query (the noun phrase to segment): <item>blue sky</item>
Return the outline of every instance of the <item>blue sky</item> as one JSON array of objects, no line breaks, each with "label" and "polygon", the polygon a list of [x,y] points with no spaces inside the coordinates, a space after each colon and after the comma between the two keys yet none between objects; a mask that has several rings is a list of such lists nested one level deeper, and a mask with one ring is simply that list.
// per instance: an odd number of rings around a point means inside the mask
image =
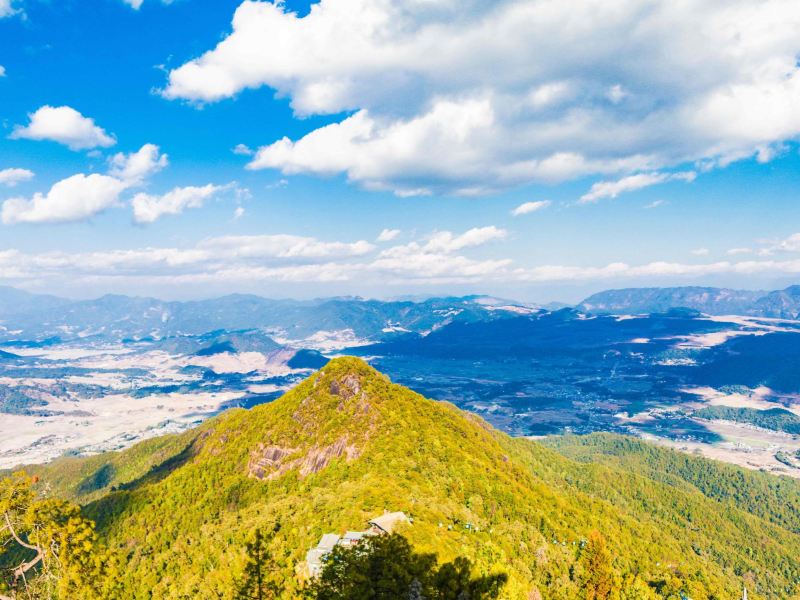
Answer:
[{"label": "blue sky", "polygon": [[800,268],[797,135],[800,131],[800,7],[788,1],[718,3],[698,0],[682,4],[630,1],[615,8],[581,0],[568,11],[546,0],[452,1],[327,0],[317,4],[189,0],[0,1],[0,202],[0,283],[77,297],[118,291],[170,298],[206,297],[238,290],[278,297],[488,293],[534,301],[573,300],[608,287],[701,284],[751,288],[779,288],[797,281]]}]

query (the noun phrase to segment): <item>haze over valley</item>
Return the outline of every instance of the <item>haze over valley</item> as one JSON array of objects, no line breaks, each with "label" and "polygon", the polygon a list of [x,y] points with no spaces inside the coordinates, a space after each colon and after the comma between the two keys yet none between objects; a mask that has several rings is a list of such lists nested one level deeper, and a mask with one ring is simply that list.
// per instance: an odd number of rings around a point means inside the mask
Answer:
[{"label": "haze over valley", "polygon": [[4,289],[0,299],[2,410],[0,429],[0,467],[48,461],[64,454],[83,455],[124,448],[142,439],[185,430],[232,406],[251,407],[274,399],[333,357],[346,354],[360,355],[398,382],[432,398],[453,402],[516,437],[603,431],[629,434],[740,465],[800,477],[800,320],[800,288],[753,294],[706,288],[612,290],[597,294],[574,307],[544,307],[484,296],[437,298],[421,301],[384,301],[341,298],[312,301],[273,300],[242,295],[197,302],[163,302],[153,299],[110,296],[82,302]]}]

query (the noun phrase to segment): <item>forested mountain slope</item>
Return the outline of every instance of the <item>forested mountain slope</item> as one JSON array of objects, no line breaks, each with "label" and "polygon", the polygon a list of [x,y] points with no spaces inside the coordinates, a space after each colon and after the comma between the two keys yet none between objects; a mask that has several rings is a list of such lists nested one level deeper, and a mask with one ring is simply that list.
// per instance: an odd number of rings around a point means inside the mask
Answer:
[{"label": "forested mountain slope", "polygon": [[124,586],[131,598],[230,598],[244,567],[246,543],[256,528],[281,526],[270,547],[286,598],[294,597],[302,587],[302,564],[306,551],[317,544],[322,533],[363,529],[368,520],[386,511],[403,511],[414,519],[403,533],[418,550],[436,552],[443,561],[462,555],[474,561],[479,573],[508,573],[504,598],[580,598],[580,551],[593,529],[603,533],[613,554],[620,598],[739,598],[745,583],[752,598],[788,598],[800,579],[799,484],[679,454],[613,436],[542,443],[510,437],[450,405],[429,400],[398,386],[360,360],[340,357],[276,401],[247,410],[231,410],[182,435],[150,440],[125,451],[81,459],[64,459],[32,470],[53,493],[84,503],[84,513],[96,521],[101,539],[125,557]]}]

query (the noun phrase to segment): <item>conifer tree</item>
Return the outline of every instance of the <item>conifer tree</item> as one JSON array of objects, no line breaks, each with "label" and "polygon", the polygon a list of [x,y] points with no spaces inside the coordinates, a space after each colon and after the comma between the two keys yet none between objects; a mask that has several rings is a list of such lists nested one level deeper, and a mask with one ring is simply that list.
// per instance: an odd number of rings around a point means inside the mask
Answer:
[{"label": "conifer tree", "polygon": [[272,532],[265,535],[262,529],[257,529],[251,542],[246,544],[248,561],[244,571],[244,577],[236,596],[238,600],[271,600],[279,598],[281,593],[280,587],[275,580],[275,574],[278,569],[273,560],[269,551],[268,545],[280,527],[276,525]]}]

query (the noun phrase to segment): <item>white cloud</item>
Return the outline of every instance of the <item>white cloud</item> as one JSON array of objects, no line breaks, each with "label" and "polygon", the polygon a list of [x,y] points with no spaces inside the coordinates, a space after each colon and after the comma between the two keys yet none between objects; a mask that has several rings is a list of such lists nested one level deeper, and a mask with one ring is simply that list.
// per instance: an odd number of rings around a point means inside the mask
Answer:
[{"label": "white cloud", "polygon": [[31,171],[27,169],[17,168],[9,168],[0,170],[0,185],[4,185],[9,187],[13,187],[17,184],[21,182],[27,181],[33,178],[35,174]]},{"label": "white cloud", "polygon": [[615,84],[608,89],[606,93],[606,97],[614,104],[618,104],[627,97],[629,96],[629,94],[620,84]]},{"label": "white cloud", "polygon": [[590,175],[617,176],[658,171],[697,161],[713,166],[752,156],[768,161],[783,143],[800,135],[800,70],[795,59],[800,51],[800,4],[794,0],[685,0],[630,0],[624,3],[587,0],[559,3],[541,0],[453,1],[321,0],[302,18],[281,3],[243,1],[234,14],[232,32],[208,52],[170,72],[164,96],[211,103],[263,85],[289,99],[297,115],[352,113],[347,118],[295,140],[266,140],[250,167],[278,169],[285,173],[343,174],[359,185],[401,193],[482,193],[521,183]]},{"label": "white cloud", "polygon": [[2,65],[0,65],[0,77],[5,77],[6,75],[6,70],[4,66]]},{"label": "white cloud", "polygon": [[771,255],[777,252],[800,252],[800,233],[795,233],[782,240],[765,242],[767,245],[759,250],[759,254],[763,256]]},{"label": "white cloud", "polygon": [[[123,3],[138,11],[144,3],[144,0],[122,0]],[[161,0],[161,3],[165,5],[171,4],[174,0]]]},{"label": "white cloud", "polygon": [[651,278],[696,278],[717,275],[786,275],[797,276],[800,272],[800,260],[788,260],[786,261],[753,261],[731,262],[726,261],[702,264],[687,264],[659,261],[638,265],[630,265],[626,263],[612,263],[602,267],[546,266],[515,270],[514,274],[517,280],[535,282],[550,282],[629,279],[640,280]]},{"label": "white cloud", "polygon": [[691,254],[695,255],[696,256],[707,256],[710,254],[710,250],[707,248],[703,247],[691,250]]},{"label": "white cloud", "polygon": [[[47,193],[37,192],[30,198],[16,197],[5,200],[2,205],[2,222],[8,225],[20,223],[59,223],[85,220],[115,205],[120,205],[120,197],[126,190],[142,185],[147,177],[165,167],[168,163],[166,155],[161,154],[158,147],[152,144],[145,144],[139,151],[127,154],[119,153],[109,159],[109,175],[77,174],[56,182]],[[157,216],[175,209],[174,191],[162,197],[139,195],[145,197],[134,204],[137,218],[142,215],[146,218],[159,211]],[[8,185],[33,177],[33,173],[23,169],[10,169],[0,172],[0,184],[5,173]]]},{"label": "white cloud", "polygon": [[556,81],[558,82],[547,83],[539,86],[532,90],[528,95],[528,99],[532,107],[537,109],[541,109],[555,105],[568,99],[574,92],[573,86],[569,82],[563,81]]},{"label": "white cloud", "polygon": [[524,203],[518,206],[510,212],[514,216],[519,216],[539,211],[548,207],[551,205],[551,201],[547,200],[540,201],[533,201]]},{"label": "white cloud", "polygon": [[315,238],[281,234],[275,235],[240,236],[228,236],[213,238],[202,243],[201,247],[214,253],[237,258],[260,258],[307,259],[331,257],[341,257],[362,256],[374,250],[374,246],[368,242],[361,240],[353,243],[321,241]]},{"label": "white cloud", "polygon": [[461,240],[456,244],[434,245],[413,243],[381,249],[363,240],[348,242],[285,234],[209,238],[189,247],[153,247],[80,253],[56,252],[27,253],[12,249],[0,250],[0,280],[16,283],[45,282],[76,286],[88,284],[114,289],[126,284],[158,286],[161,290],[173,286],[220,284],[249,284],[253,282],[353,282],[357,285],[429,285],[447,283],[485,284],[582,282],[593,281],[617,282],[627,280],[634,282],[692,280],[714,276],[734,275],[751,277],[800,275],[800,259],[729,261],[690,264],[662,261],[633,265],[620,261],[598,266],[576,266],[552,264],[521,267],[508,258],[478,259],[465,256],[453,250],[453,246],[474,247],[488,235],[448,233],[440,239]]},{"label": "white cloud", "polygon": [[245,209],[243,207],[239,206],[235,208],[233,216],[233,220],[238,220],[243,217],[245,213]]},{"label": "white cloud", "polygon": [[666,204],[665,200],[660,199],[652,202],[644,206],[645,209],[653,209]]},{"label": "white cloud", "polygon": [[16,126],[10,135],[10,139],[52,140],[68,146],[71,150],[78,150],[113,146],[117,141],[94,123],[93,119],[84,116],[76,110],[67,106],[54,107],[50,106],[43,106],[29,116],[31,122],[26,126]]},{"label": "white cloud", "polygon": [[204,202],[227,187],[209,184],[201,187],[194,186],[178,187],[162,195],[154,195],[139,192],[132,200],[134,219],[137,223],[151,223],[165,215],[174,215],[181,214],[186,208],[200,208]]},{"label": "white cloud", "polygon": [[391,241],[397,238],[402,232],[398,229],[383,229],[376,239],[377,242],[386,242]]},{"label": "white cloud", "polygon": [[511,259],[483,260],[476,260],[457,254],[458,251],[483,245],[489,242],[507,237],[507,232],[494,226],[472,228],[460,235],[449,231],[439,231],[429,235],[424,243],[412,242],[408,244],[391,247],[381,251],[376,259],[364,267],[368,270],[378,272],[391,277],[396,281],[404,281],[413,282],[426,281],[439,283],[476,281],[499,273],[512,263]]},{"label": "white cloud", "polygon": [[246,156],[251,156],[255,153],[251,148],[244,144],[240,143],[235,146],[232,151],[234,154]]},{"label": "white cloud", "polygon": [[643,173],[628,176],[616,181],[603,181],[593,184],[589,191],[580,198],[579,203],[590,203],[607,198],[615,198],[620,194],[641,189],[670,181],[678,180],[688,182],[693,182],[697,175],[691,171],[686,172],[672,173],[657,172]]},{"label": "white cloud", "polygon": [[437,232],[429,236],[427,243],[422,246],[423,251],[430,252],[452,253],[469,247],[473,247],[482,245],[492,241],[503,239],[507,236],[507,231],[493,226],[480,227],[473,228],[459,235],[457,235],[449,231],[443,231]]},{"label": "white cloud", "polygon": [[124,181],[132,183],[137,183],[168,166],[168,156],[161,153],[158,146],[150,143],[144,145],[136,152],[126,154],[119,152],[109,159],[110,167],[110,174]]},{"label": "white cloud", "polygon": [[94,174],[88,175],[78,174],[55,183],[47,194],[37,193],[30,199],[20,198],[12,198],[5,201],[2,206],[2,220],[4,224],[59,222],[66,222],[86,219],[108,208],[116,203],[126,184],[119,179],[105,175]]},{"label": "white cloud", "polygon": [[735,256],[739,255],[752,254],[753,250],[751,248],[743,247],[738,248],[732,248],[727,250],[726,254],[730,256]]},{"label": "white cloud", "polygon": [[0,0],[0,18],[3,18],[11,16],[19,12],[19,10],[14,7],[15,1],[13,0]]}]

